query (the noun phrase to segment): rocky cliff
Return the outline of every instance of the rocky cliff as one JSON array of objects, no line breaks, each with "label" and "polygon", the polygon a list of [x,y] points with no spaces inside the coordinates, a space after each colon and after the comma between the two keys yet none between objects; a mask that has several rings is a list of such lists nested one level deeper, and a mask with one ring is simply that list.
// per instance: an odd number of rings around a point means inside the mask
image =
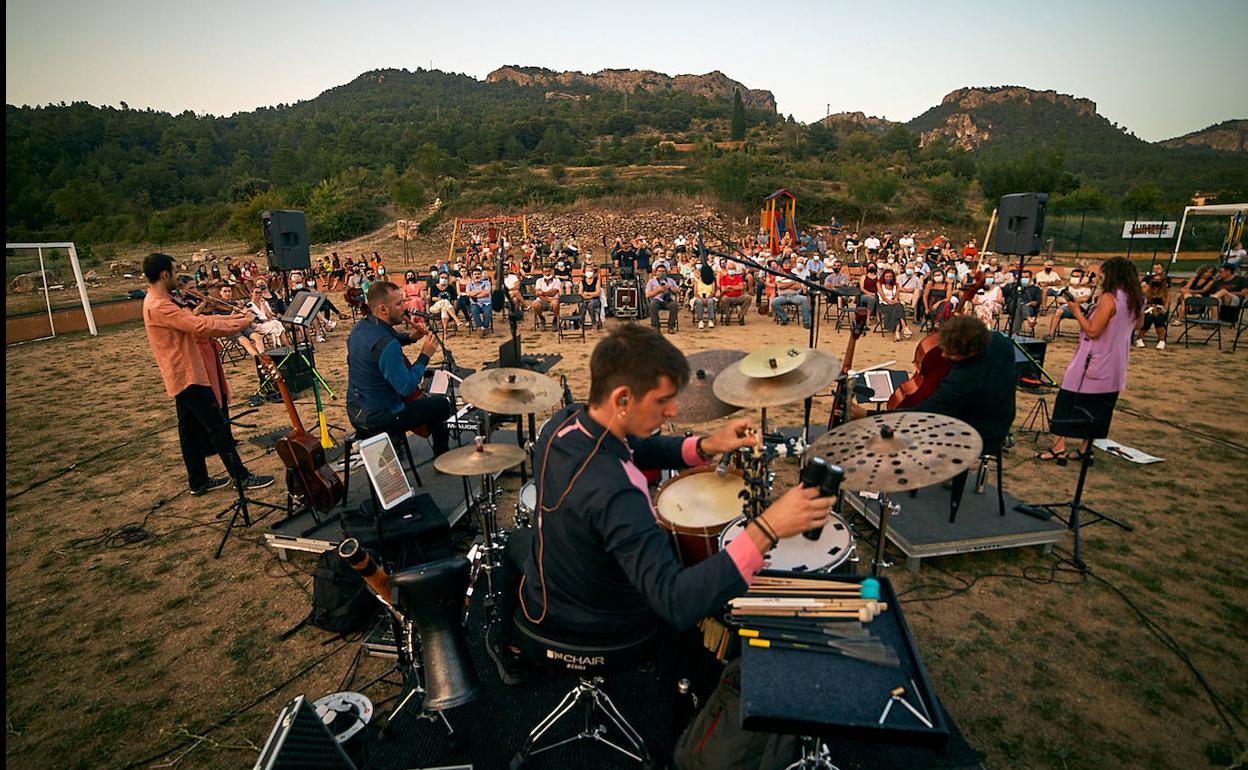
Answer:
[{"label": "rocky cliff", "polygon": [[676,90],[715,99],[732,100],[734,90],[740,90],[746,108],[776,112],[775,97],[770,91],[749,88],[718,71],[700,75],[678,75],[674,77],[648,70],[608,69],[587,75],[576,71],[557,72],[549,69],[533,67],[505,66],[487,74],[486,82],[511,82],[524,86],[536,85],[554,89],[584,86],[631,93],[638,86],[648,91]]},{"label": "rocky cliff", "polygon": [[1011,115],[1015,117],[1062,114],[1062,121],[1085,119],[1106,122],[1096,113],[1096,105],[1093,101],[1064,94],[1051,90],[1040,91],[1016,86],[970,87],[958,89],[946,95],[937,106],[910,122],[911,127],[919,131],[921,145],[940,139],[968,150],[975,150],[992,140],[1000,127],[995,125],[993,115],[1000,117]]},{"label": "rocky cliff", "polygon": [[1176,148],[1193,145],[1206,146],[1216,150],[1238,153],[1248,153],[1248,119],[1233,119],[1175,138],[1158,142],[1162,146]]},{"label": "rocky cliff", "polygon": [[816,122],[832,129],[863,129],[872,133],[883,133],[898,124],[887,119],[866,115],[863,111],[843,112],[832,114]]}]

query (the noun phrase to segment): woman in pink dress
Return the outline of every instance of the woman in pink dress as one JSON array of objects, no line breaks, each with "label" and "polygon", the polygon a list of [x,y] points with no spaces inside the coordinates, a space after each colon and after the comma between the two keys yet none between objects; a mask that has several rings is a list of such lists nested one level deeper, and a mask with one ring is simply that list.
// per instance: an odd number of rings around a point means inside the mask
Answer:
[{"label": "woman in pink dress", "polygon": [[408,270],[405,274],[404,283],[401,287],[404,309],[424,313],[426,307],[423,293],[426,285],[418,279],[414,271]]}]

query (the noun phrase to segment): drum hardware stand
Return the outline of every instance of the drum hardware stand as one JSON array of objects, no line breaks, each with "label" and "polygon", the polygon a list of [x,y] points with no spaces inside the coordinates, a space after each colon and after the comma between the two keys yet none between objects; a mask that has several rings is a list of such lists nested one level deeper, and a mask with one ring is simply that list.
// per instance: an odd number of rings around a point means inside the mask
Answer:
[{"label": "drum hardware stand", "polygon": [[879,577],[881,568],[892,568],[895,564],[884,557],[887,544],[887,529],[890,516],[900,514],[900,505],[890,500],[887,493],[881,492],[879,496],[880,512],[880,524],[878,534],[878,539],[875,556],[872,561],[872,577]]},{"label": "drum hardware stand", "polygon": [[801,748],[801,753],[798,759],[784,768],[784,770],[840,770],[832,763],[830,752],[826,743],[822,738],[802,735],[799,739]]},{"label": "drum hardware stand", "polygon": [[482,495],[476,505],[480,520],[481,532],[480,542],[474,543],[467,557],[470,563],[470,574],[468,587],[465,598],[464,619],[466,623],[476,585],[481,573],[485,574],[486,588],[484,604],[487,628],[499,622],[498,611],[501,601],[494,577],[494,572],[503,570],[502,560],[506,547],[506,535],[497,529],[497,489],[492,474],[484,474]]},{"label": "drum hardware stand", "polygon": [[244,479],[233,479],[238,495],[237,499],[223,510],[216,514],[215,519],[221,519],[227,514],[231,514],[222,538],[214,554],[214,559],[219,559],[237,521],[241,517],[244,526],[250,528],[253,523],[260,521],[270,514],[267,513],[254,520],[249,515],[249,505],[267,509],[271,512],[276,511],[287,512],[287,507],[248,498],[244,485]]}]

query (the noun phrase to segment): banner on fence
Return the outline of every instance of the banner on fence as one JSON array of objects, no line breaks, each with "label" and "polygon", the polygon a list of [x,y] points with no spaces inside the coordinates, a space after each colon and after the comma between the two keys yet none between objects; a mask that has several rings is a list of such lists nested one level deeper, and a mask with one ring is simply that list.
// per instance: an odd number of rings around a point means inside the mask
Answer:
[{"label": "banner on fence", "polygon": [[1126,221],[1123,228],[1122,239],[1145,239],[1172,238],[1175,234],[1177,223],[1173,221],[1154,221],[1150,222],[1140,221]]}]

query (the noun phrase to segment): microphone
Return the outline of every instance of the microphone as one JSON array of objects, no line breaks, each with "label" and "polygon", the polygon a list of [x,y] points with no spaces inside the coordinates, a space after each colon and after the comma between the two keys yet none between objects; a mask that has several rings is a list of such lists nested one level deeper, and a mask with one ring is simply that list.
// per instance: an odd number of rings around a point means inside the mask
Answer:
[{"label": "microphone", "polygon": [[504,260],[504,249],[505,237],[499,237],[497,264],[494,283],[490,298],[492,311],[496,313],[502,311],[506,305],[507,295],[504,286],[505,275]]},{"label": "microphone", "polygon": [[701,226],[698,226],[698,248],[701,262],[700,269],[700,276],[701,283],[708,285],[714,285],[715,281],[715,274],[708,262],[708,253],[704,245]]},{"label": "microphone", "polygon": [[409,317],[414,317],[428,321],[439,320],[430,314],[412,309],[405,309],[404,314]]},{"label": "microphone", "polygon": [[722,478],[727,477],[730,462],[733,452],[730,451],[723,454],[722,458],[716,467],[715,472],[717,477]]}]

